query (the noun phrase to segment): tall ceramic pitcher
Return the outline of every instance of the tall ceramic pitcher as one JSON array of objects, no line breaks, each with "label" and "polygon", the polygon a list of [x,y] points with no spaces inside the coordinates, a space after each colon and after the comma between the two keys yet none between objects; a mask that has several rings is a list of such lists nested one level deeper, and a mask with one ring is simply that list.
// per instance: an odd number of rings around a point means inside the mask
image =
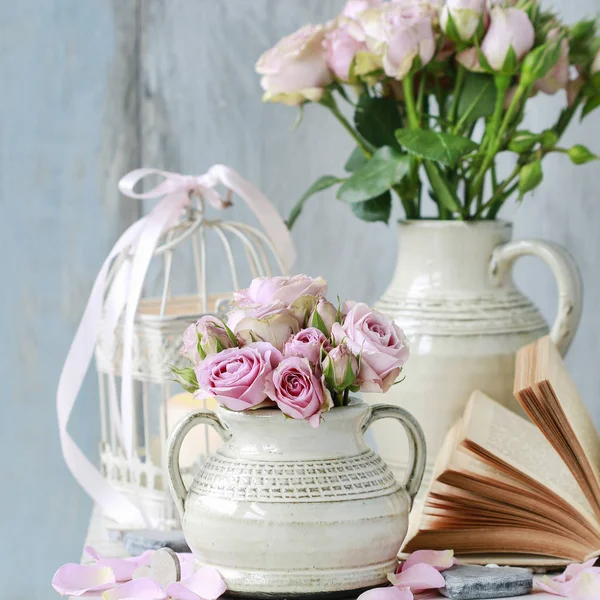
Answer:
[{"label": "tall ceramic pitcher", "polygon": [[[411,356],[404,371],[405,379],[386,394],[385,401],[404,407],[414,415],[424,429],[428,447],[428,461],[423,489],[427,488],[437,453],[447,431],[461,414],[473,389],[480,389],[503,404],[518,411],[518,406],[513,398],[514,360],[518,348],[548,333],[548,326],[536,307],[514,285],[511,273],[513,264],[520,256],[531,255],[540,258],[549,266],[557,282],[559,298],[557,316],[551,330],[551,336],[561,352],[565,353],[577,329],[581,312],[581,282],[577,268],[568,253],[558,244],[534,240],[511,242],[512,225],[503,221],[459,222],[418,220],[400,223],[400,250],[394,278],[377,305],[378,309],[394,318],[404,330],[411,344]],[[378,451],[398,476],[406,469],[405,452],[398,452],[397,432],[382,423],[374,428]]]}]

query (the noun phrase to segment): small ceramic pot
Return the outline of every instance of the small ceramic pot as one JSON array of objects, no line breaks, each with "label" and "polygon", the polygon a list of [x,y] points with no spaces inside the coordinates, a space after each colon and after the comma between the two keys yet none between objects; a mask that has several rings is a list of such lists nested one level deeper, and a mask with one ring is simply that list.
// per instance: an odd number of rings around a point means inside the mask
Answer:
[{"label": "small ceramic pot", "polygon": [[[230,593],[253,597],[302,596],[337,592],[345,595],[386,583],[386,574],[396,569],[396,557],[407,531],[409,514],[413,499],[420,487],[426,460],[425,442],[422,430],[412,416],[403,409],[387,405],[369,406],[362,401],[352,400],[348,406],[335,408],[324,414],[319,428],[312,428],[308,422],[286,419],[278,409],[267,409],[238,413],[219,407],[216,413],[205,411],[191,413],[178,424],[168,441],[168,471],[170,490],[181,517],[184,535],[199,564],[216,567],[225,580]],[[363,436],[370,424],[386,416],[400,421],[409,437],[409,469],[405,484],[398,483],[383,460],[365,444]],[[208,424],[217,430],[226,443],[206,459],[189,489],[185,488],[179,468],[179,453],[185,434],[197,424]]]}]

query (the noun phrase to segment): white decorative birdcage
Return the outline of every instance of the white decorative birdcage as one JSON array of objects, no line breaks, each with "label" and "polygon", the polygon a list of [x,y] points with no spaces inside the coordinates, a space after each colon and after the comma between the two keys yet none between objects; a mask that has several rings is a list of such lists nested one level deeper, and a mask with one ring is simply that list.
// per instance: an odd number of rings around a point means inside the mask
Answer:
[{"label": "white decorative birdcage", "polygon": [[[205,314],[224,315],[234,291],[254,277],[271,275],[271,260],[279,272],[286,270],[270,238],[257,228],[238,222],[206,218],[205,201],[200,193],[193,193],[177,222],[163,232],[154,251],[148,274],[154,272],[159,293],[153,296],[144,291],[137,307],[131,340],[131,417],[129,425],[124,424],[121,392],[124,343],[124,314],[112,323],[110,301],[112,288],[126,283],[135,259],[135,247],[124,247],[112,264],[105,285],[105,301],[95,352],[99,386],[101,436],[100,449],[100,469],[103,476],[117,492],[124,495],[138,508],[141,518],[128,522],[107,520],[107,526],[122,529],[142,527],[169,529],[178,527],[178,519],[169,495],[164,473],[166,439],[177,421],[193,410],[215,407],[210,400],[196,400],[175,382],[170,367],[190,366],[180,352],[183,330]],[[181,470],[190,480],[199,460],[219,446],[220,440],[211,428],[197,428],[187,438],[181,456]],[[231,286],[227,292],[212,292],[206,267],[216,265],[227,271]],[[194,280],[196,291],[193,295],[173,294],[173,282],[182,278],[177,266],[179,255],[188,261],[183,274],[186,280]],[[129,436],[123,434],[127,425],[131,428]]]}]

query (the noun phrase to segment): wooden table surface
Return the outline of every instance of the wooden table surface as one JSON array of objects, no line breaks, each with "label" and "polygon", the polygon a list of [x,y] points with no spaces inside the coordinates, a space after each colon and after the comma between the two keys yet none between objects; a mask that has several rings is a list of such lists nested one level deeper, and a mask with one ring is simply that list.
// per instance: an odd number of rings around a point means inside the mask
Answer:
[{"label": "wooden table surface", "polygon": [[[99,509],[95,508],[91,517],[85,543],[86,546],[91,546],[103,555],[113,557],[123,557],[128,555],[122,543],[117,539],[118,534],[112,534],[104,527]],[[531,595],[517,597],[521,600],[529,598],[534,598],[537,600],[558,600],[560,597],[539,591],[535,591]],[[446,598],[436,592],[419,594],[418,600],[441,600]],[[86,557],[82,555],[82,562],[86,562]],[[516,600],[515,596],[504,600]],[[70,600],[80,600],[72,597]]]}]

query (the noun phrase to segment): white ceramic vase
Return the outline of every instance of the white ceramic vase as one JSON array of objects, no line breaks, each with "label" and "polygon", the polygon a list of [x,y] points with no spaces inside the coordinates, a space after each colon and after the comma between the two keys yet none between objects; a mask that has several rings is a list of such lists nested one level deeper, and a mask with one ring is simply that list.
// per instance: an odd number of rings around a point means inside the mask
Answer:
[{"label": "white ceramic vase", "polygon": [[[407,531],[409,510],[420,485],[426,458],[423,434],[416,421],[404,409],[383,405],[370,407],[362,401],[352,400],[348,406],[335,408],[323,415],[321,425],[314,430],[308,422],[286,419],[278,409],[267,409],[238,413],[219,407],[216,413],[205,411],[192,413],[181,421],[170,437],[168,445],[168,470],[171,493],[180,513],[184,535],[199,564],[215,566],[226,581],[229,593],[257,597],[290,597],[339,592],[344,595],[385,583],[387,573],[394,571],[397,554]],[[410,443],[409,470],[405,484],[398,483],[385,463],[364,443],[363,434],[373,422],[386,417],[398,420],[405,428]],[[204,461],[189,491],[185,488],[178,465],[179,450],[186,433],[197,424],[207,424],[215,428],[225,441],[224,445]]]},{"label": "white ceramic vase", "polygon": [[[436,456],[447,431],[462,414],[469,396],[474,389],[480,389],[504,405],[519,410],[513,395],[514,363],[516,349],[548,333],[548,325],[533,304],[514,285],[511,274],[512,264],[521,256],[532,255],[542,259],[550,268],[556,279],[559,299],[556,319],[551,329],[551,336],[561,352],[565,353],[577,329],[581,312],[581,283],[578,271],[568,253],[557,244],[540,241],[511,241],[512,225],[502,221],[458,222],[420,220],[403,222],[399,227],[399,254],[394,279],[375,307],[394,318],[404,330],[411,344],[411,355],[403,371],[405,379],[386,394],[385,401],[405,407],[423,426],[428,446],[428,461],[423,489],[427,489]],[[398,477],[406,468],[405,452],[398,453],[397,433],[383,424],[373,428],[378,451]],[[366,400],[375,401],[376,396],[370,395]]]}]

